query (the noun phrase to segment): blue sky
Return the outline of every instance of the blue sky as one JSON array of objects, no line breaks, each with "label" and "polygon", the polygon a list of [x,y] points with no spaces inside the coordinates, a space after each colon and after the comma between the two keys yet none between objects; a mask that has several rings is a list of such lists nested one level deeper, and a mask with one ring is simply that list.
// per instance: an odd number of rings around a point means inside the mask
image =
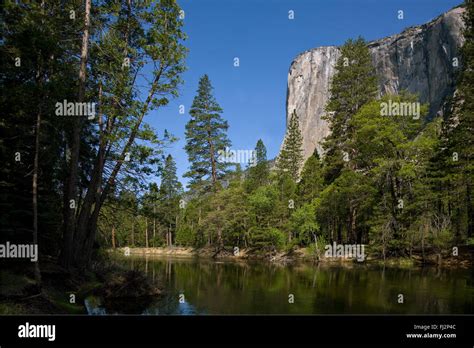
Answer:
[{"label": "blue sky", "polygon": [[[285,132],[287,76],[291,62],[299,53],[318,46],[341,45],[346,39],[360,35],[369,41],[397,33],[410,26],[425,23],[462,2],[460,0],[223,0],[177,0],[185,12],[184,29],[188,37],[185,43],[189,50],[186,62],[188,69],[183,75],[184,84],[180,88],[180,96],[172,101],[166,107],[153,111],[146,120],[161,133],[165,128],[180,139],[168,151],[177,161],[178,175],[184,184],[188,181],[181,177],[189,166],[184,148],[185,143],[184,132],[189,116],[188,112],[196,92],[199,79],[203,74],[208,74],[214,87],[214,95],[224,111],[222,115],[230,124],[228,133],[233,149],[252,150],[260,137],[267,147],[268,159],[276,156]],[[399,9],[404,11],[404,20],[397,19]],[[181,103],[186,109],[185,115],[178,114]],[[294,10],[294,20],[287,19],[289,10]],[[235,56],[240,60],[240,67],[233,66]]]}]

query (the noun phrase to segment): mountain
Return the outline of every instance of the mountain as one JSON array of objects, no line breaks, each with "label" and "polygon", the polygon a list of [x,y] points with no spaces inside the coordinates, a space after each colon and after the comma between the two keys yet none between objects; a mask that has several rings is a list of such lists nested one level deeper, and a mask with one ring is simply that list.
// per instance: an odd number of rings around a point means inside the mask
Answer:
[{"label": "mountain", "polygon": [[[456,7],[425,24],[408,28],[401,33],[368,43],[374,65],[379,81],[379,90],[381,94],[398,92],[403,89],[419,94],[421,102],[430,104],[430,117],[442,112],[445,99],[453,94],[455,87],[456,59],[459,59],[459,48],[463,42],[462,30],[463,24],[462,15],[465,10],[461,7]],[[311,49],[297,56],[291,64],[288,75],[287,98],[287,125],[292,113],[295,109],[300,119],[305,159],[313,153],[315,148],[322,154],[321,142],[329,133],[328,123],[321,118],[329,96],[329,89],[336,62],[340,55],[339,47],[329,46]]]}]

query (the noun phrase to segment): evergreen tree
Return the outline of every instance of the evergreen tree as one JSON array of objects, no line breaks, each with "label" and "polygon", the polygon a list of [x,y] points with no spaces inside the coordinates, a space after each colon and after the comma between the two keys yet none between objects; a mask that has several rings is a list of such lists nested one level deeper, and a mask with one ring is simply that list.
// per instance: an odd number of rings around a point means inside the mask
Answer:
[{"label": "evergreen tree", "polygon": [[258,187],[267,184],[269,180],[269,165],[267,159],[267,153],[266,148],[262,140],[259,139],[256,144],[252,166],[248,170],[248,177],[246,183],[246,189],[248,193],[254,190]]},{"label": "evergreen tree", "polygon": [[182,192],[182,186],[177,177],[176,172],[176,164],[172,156],[168,155],[166,159],[161,178],[161,182],[159,191],[160,207],[159,206],[161,222],[164,226],[165,230],[165,239],[168,246],[172,245],[174,239],[173,237],[176,233],[179,211],[179,202]]},{"label": "evergreen tree", "polygon": [[291,117],[285,137],[284,142],[277,160],[277,168],[280,172],[287,172],[295,182],[298,180],[300,168],[303,160],[302,145],[303,140],[299,126],[299,120],[295,110]]},{"label": "evergreen tree", "polygon": [[161,196],[166,199],[170,200],[175,198],[181,194],[182,190],[182,186],[178,179],[176,172],[177,170],[176,163],[171,155],[168,155],[166,158],[164,167],[161,175],[160,192]]},{"label": "evergreen tree", "polygon": [[[72,130],[71,119],[55,116],[55,105],[58,100],[75,100],[77,93],[75,83],[77,79],[77,62],[80,40],[77,40],[83,21],[70,21],[64,7],[64,3],[58,1],[17,3],[12,1],[2,3],[0,14],[1,29],[0,60],[0,96],[1,122],[2,134],[0,144],[0,152],[5,160],[0,170],[1,182],[0,208],[2,212],[0,220],[0,237],[18,243],[34,243],[39,245],[39,252],[43,255],[56,255],[60,244],[60,235],[62,195],[60,183],[63,179],[65,158],[67,154],[65,140]],[[80,139],[82,149],[81,158],[83,162],[78,174],[82,178],[89,176],[90,161],[85,158],[94,145],[90,137],[90,127],[84,127],[84,138]],[[38,286],[40,279],[38,269],[34,272]],[[84,188],[82,179],[80,189]],[[33,267],[38,267],[37,261]]]},{"label": "evergreen tree", "polygon": [[474,1],[466,0],[465,5],[464,21],[465,25],[463,32],[465,41],[461,50],[462,63],[457,86],[457,94],[454,101],[453,109],[444,125],[444,135],[441,149],[443,153],[445,169],[444,182],[450,189],[454,204],[459,215],[455,218],[459,223],[459,233],[466,229],[468,237],[472,237],[474,232],[474,204],[472,183],[474,175],[474,91]]},{"label": "evergreen tree", "polygon": [[[71,269],[76,267],[82,271],[88,266],[93,250],[96,228],[101,209],[108,196],[116,190],[116,184],[132,177],[136,182],[138,176],[148,174],[158,165],[163,142],[152,128],[145,122],[145,118],[151,111],[167,104],[171,98],[177,95],[177,88],[181,82],[181,74],[184,70],[184,59],[187,49],[181,44],[185,38],[180,18],[180,9],[174,0],[163,0],[144,4],[135,2],[111,4],[106,1],[104,11],[109,10],[104,27],[100,28],[100,22],[92,18],[92,29],[88,37],[83,29],[82,47],[90,46],[91,50],[90,59],[85,62],[81,59],[80,68],[86,69],[88,80],[84,86],[87,90],[86,96],[97,102],[98,107],[92,137],[96,145],[94,154],[88,156],[92,168],[89,176],[85,178],[87,189],[81,191],[81,203],[74,215],[69,212],[64,214],[65,225],[61,263],[66,267]],[[77,155],[73,158],[72,153],[69,174],[67,180],[64,210],[70,210],[67,200],[79,190],[71,189],[70,185],[75,183],[74,168],[77,164]],[[140,76],[145,68],[152,78],[141,81],[135,77]],[[102,9],[93,5],[91,12],[92,16],[102,13]],[[141,98],[138,89],[145,94],[147,98]],[[73,145],[77,138],[77,132],[74,132]],[[81,131],[80,139],[88,136]]]},{"label": "evergreen tree", "polygon": [[303,202],[308,203],[318,196],[318,194],[322,191],[323,187],[323,178],[322,165],[316,149],[311,157],[307,159],[303,167],[301,175],[301,179],[298,185],[297,190],[299,199]]},{"label": "evergreen tree", "polygon": [[186,138],[187,142],[185,147],[191,166],[189,170],[184,176],[191,178],[190,186],[198,190],[207,190],[211,187],[216,190],[218,181],[225,174],[228,164],[223,161],[219,161],[219,151],[225,151],[230,146],[230,142],[226,134],[228,127],[228,123],[220,115],[223,111],[213,96],[211,82],[206,74],[200,79],[196,97],[193,100],[192,106],[190,111],[191,119],[186,126]]},{"label": "evergreen tree", "polygon": [[[354,133],[348,145],[356,150],[356,155],[352,160],[358,170],[354,171],[346,167],[342,173],[353,172],[358,175],[345,181],[344,185],[350,182],[348,194],[353,197],[344,205],[351,216],[354,211],[354,221],[368,223],[371,228],[371,242],[376,244],[380,253],[385,256],[390,254],[398,256],[406,254],[409,246],[408,233],[410,220],[424,211],[409,209],[419,198],[415,190],[425,172],[425,166],[433,151],[434,141],[433,137],[434,131],[431,127],[424,128],[423,120],[426,116],[428,111],[428,105],[420,106],[420,118],[416,119],[409,116],[381,116],[381,103],[416,103],[418,98],[403,91],[400,95],[385,95],[379,100],[366,103],[350,121],[350,125]],[[373,212],[363,213],[365,204],[373,198],[376,203],[373,207]],[[367,179],[370,179],[370,187],[376,190],[376,198],[363,193],[371,191],[364,187]],[[356,224],[354,228],[348,228],[352,234],[359,234],[361,225]],[[358,181],[362,190],[353,195]],[[343,182],[338,178],[335,183]]]},{"label": "evergreen tree", "polygon": [[341,47],[341,55],[336,64],[335,72],[330,89],[330,98],[326,107],[327,114],[324,118],[329,122],[330,134],[325,140],[323,144],[323,149],[325,150],[326,180],[330,184],[340,173],[346,162],[355,155],[352,150],[347,146],[347,142],[350,138],[352,132],[349,126],[349,121],[354,114],[365,104],[376,97],[377,93],[377,81],[369,50],[364,39],[360,37],[356,40],[350,39]]},{"label": "evergreen tree", "polygon": [[314,204],[310,203],[305,203],[300,207],[291,215],[289,224],[292,231],[294,231],[296,242],[304,245],[308,245],[313,242],[317,242],[317,235],[319,232],[320,228],[315,218],[315,208]]},{"label": "evergreen tree", "polygon": [[466,237],[473,237],[474,221],[474,202],[472,190],[474,143],[473,135],[474,129],[474,24],[474,3],[466,0],[464,18],[465,26],[463,32],[465,39],[464,45],[461,49],[461,65],[457,83],[457,89],[442,125],[441,139],[436,149],[436,153],[431,159],[428,173],[433,194],[431,201],[434,206],[438,218],[448,218],[455,239],[457,243],[465,242]]}]

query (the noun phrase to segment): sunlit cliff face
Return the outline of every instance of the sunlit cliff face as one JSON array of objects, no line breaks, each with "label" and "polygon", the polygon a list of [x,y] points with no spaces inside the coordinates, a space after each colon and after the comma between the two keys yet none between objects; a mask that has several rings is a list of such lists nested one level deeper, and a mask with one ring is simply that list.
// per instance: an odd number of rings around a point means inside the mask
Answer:
[{"label": "sunlit cliff face", "polygon": [[[430,103],[430,116],[432,117],[442,110],[445,99],[454,93],[454,78],[456,70],[460,65],[459,48],[464,41],[461,32],[463,25],[462,16],[463,8],[455,8],[426,24],[409,28],[399,34],[368,43],[379,82],[379,89],[382,94],[398,92],[403,89],[419,94],[421,103]],[[313,153],[315,148],[322,154],[321,142],[329,133],[328,123],[321,118],[328,100],[331,80],[335,72],[334,67],[340,55],[339,49],[334,46],[314,48],[297,56],[291,65],[288,75],[287,106],[287,124],[294,110],[298,114],[302,133],[305,160]]]}]

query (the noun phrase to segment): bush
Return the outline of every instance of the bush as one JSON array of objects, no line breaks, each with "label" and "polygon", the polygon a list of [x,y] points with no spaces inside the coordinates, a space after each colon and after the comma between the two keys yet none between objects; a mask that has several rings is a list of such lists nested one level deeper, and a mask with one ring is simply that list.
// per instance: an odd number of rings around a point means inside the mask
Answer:
[{"label": "bush", "polygon": [[283,232],[276,228],[252,228],[250,231],[253,246],[263,249],[267,249],[280,250],[285,244],[286,240],[286,236]]},{"label": "bush", "polygon": [[313,240],[313,243],[309,244],[308,249],[308,251],[307,251],[309,255],[315,257],[320,258],[324,257],[325,247],[328,243],[324,236],[320,235],[322,236],[317,236],[317,245],[316,245]]},{"label": "bush", "polygon": [[280,250],[285,244],[286,240],[286,236],[283,232],[276,228],[268,228],[267,230],[268,240],[269,242],[275,249]]},{"label": "bush", "polygon": [[183,246],[193,246],[195,241],[194,235],[192,230],[190,226],[185,225],[180,227],[179,227],[176,232],[176,238],[175,240],[176,244]]}]

